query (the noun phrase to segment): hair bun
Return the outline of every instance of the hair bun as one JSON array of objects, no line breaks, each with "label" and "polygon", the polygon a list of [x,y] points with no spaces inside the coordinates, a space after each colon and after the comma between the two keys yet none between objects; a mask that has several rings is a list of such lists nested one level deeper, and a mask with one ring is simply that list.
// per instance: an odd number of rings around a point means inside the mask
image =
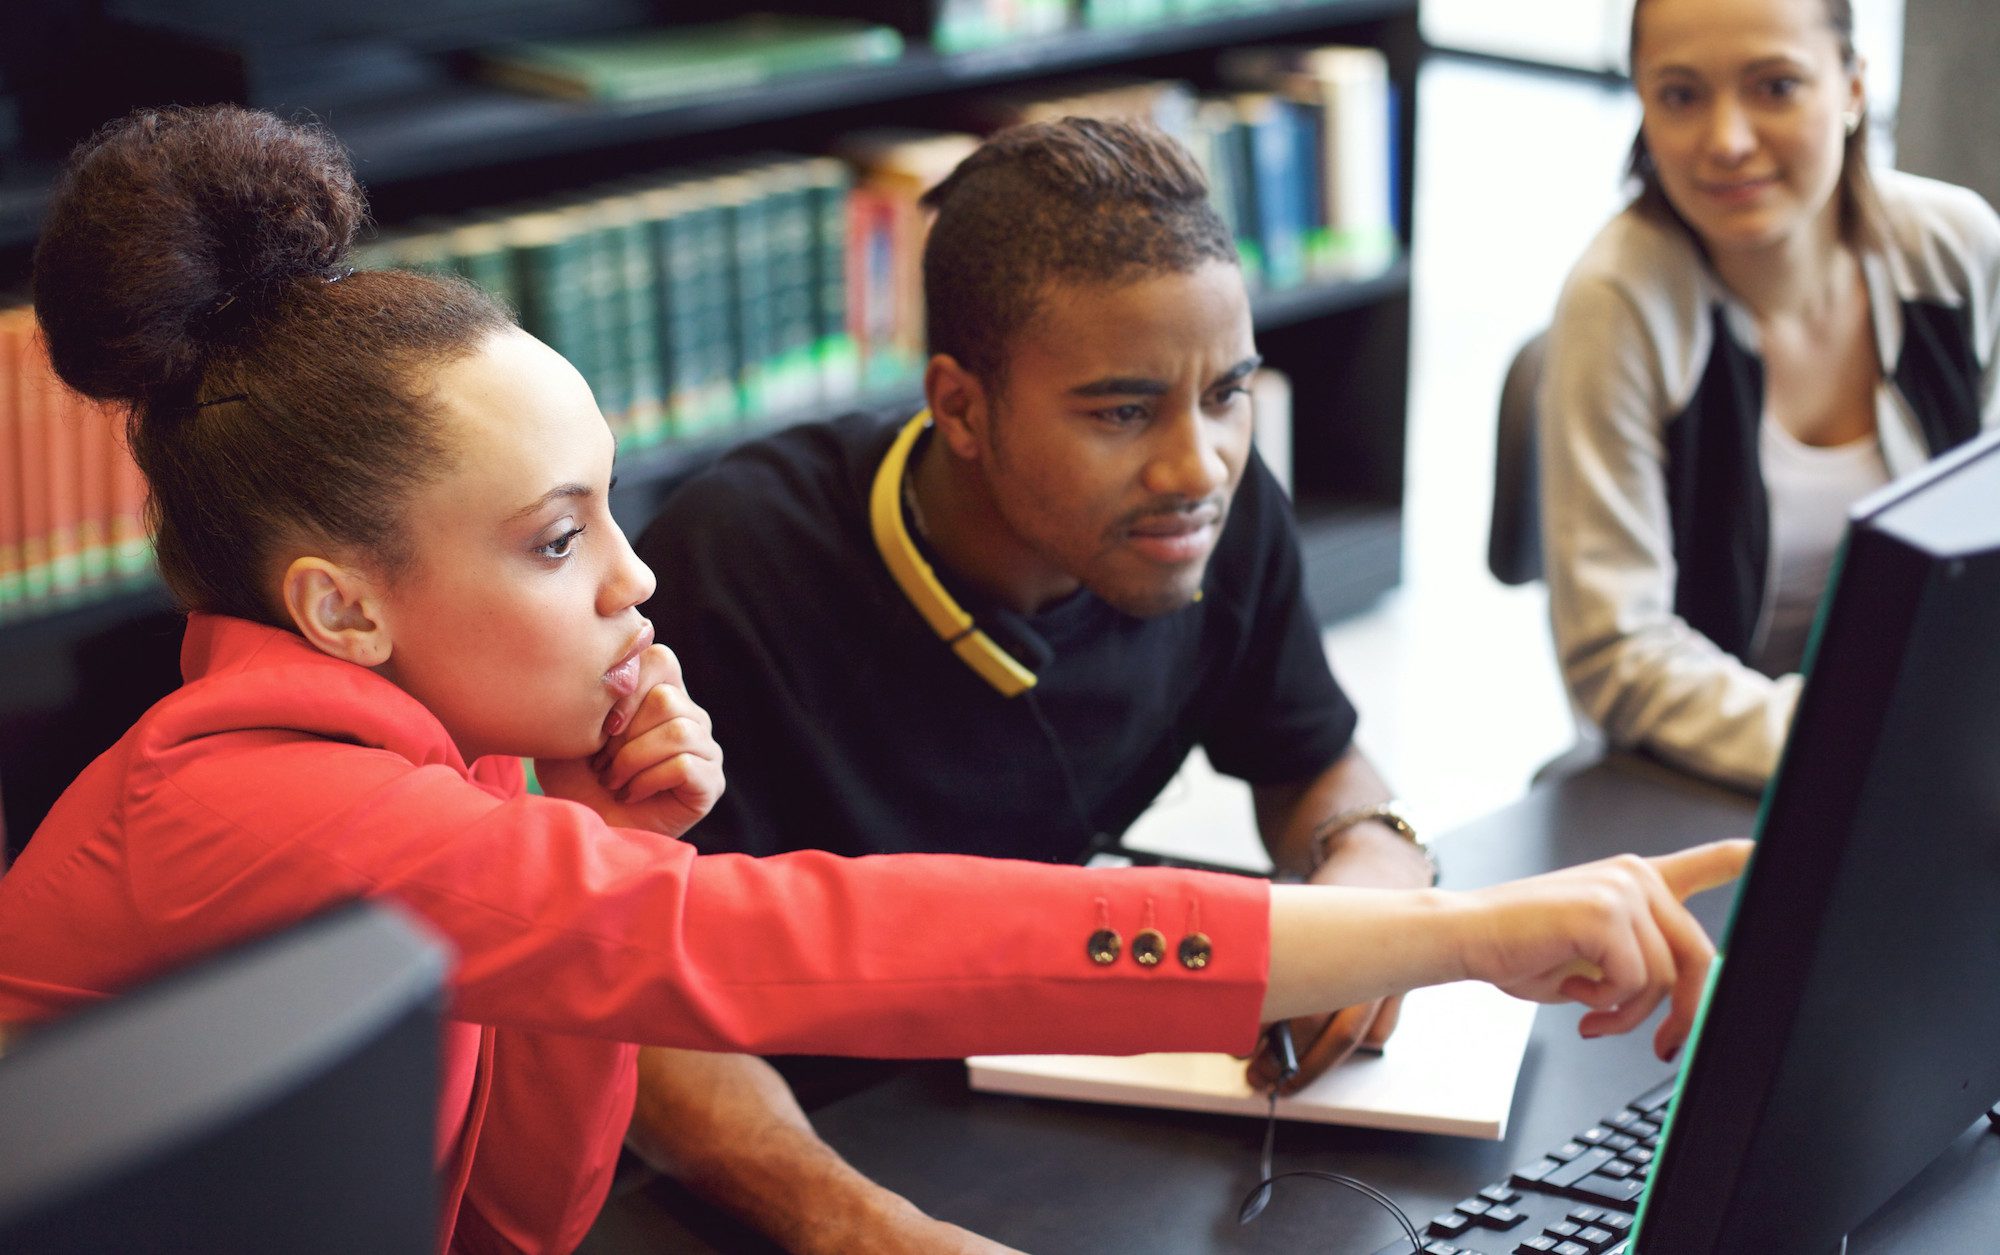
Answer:
[{"label": "hair bun", "polygon": [[57,186],[35,257],[33,296],[56,370],[73,388],[100,399],[139,402],[196,382],[212,352],[227,343],[305,277],[326,275],[341,259],[367,211],[344,149],[326,129],[235,106],[138,110],[108,127],[74,151]]}]

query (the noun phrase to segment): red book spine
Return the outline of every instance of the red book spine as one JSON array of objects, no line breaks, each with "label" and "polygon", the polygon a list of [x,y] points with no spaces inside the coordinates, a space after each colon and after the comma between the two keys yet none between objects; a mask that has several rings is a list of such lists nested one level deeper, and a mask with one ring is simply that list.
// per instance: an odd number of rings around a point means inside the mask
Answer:
[{"label": "red book spine", "polygon": [[19,451],[18,389],[20,340],[17,329],[24,318],[24,310],[0,310],[0,614],[24,600],[22,539],[23,535],[22,502],[23,489]]},{"label": "red book spine", "polygon": [[51,582],[49,539],[52,528],[52,510],[47,474],[50,461],[47,416],[42,390],[33,385],[38,355],[31,316],[24,313],[9,323],[9,337],[14,343],[12,354],[12,388],[16,404],[16,447],[21,525],[22,583],[24,601],[36,602],[49,596]]},{"label": "red book spine", "polygon": [[151,566],[151,548],[145,518],[148,486],[130,450],[124,411],[115,407],[106,407],[107,420],[111,425],[110,461],[112,469],[109,540],[113,573],[120,577],[140,574]]},{"label": "red book spine", "polygon": [[111,419],[103,407],[71,391],[65,411],[65,422],[75,428],[78,438],[79,523],[78,547],[82,581],[85,586],[103,582],[109,573],[110,559],[108,544],[113,469]]},{"label": "red book spine", "polygon": [[76,422],[71,392],[55,376],[39,331],[34,334],[27,384],[33,394],[31,409],[39,410],[44,429],[48,504],[47,528],[50,593],[61,596],[73,593],[83,585],[80,534],[83,515],[80,424]]}]

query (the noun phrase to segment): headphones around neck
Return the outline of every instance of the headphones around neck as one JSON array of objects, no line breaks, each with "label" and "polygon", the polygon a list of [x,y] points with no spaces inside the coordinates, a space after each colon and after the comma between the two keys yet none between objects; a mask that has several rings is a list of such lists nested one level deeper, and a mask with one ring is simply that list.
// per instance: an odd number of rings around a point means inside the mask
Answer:
[{"label": "headphones around neck", "polygon": [[910,457],[917,441],[931,425],[931,413],[926,409],[904,425],[881,462],[871,486],[869,509],[873,540],[896,584],[936,634],[976,674],[1004,697],[1013,698],[1035,687],[1038,677],[986,633],[943,585],[911,536],[903,515],[903,487]]}]

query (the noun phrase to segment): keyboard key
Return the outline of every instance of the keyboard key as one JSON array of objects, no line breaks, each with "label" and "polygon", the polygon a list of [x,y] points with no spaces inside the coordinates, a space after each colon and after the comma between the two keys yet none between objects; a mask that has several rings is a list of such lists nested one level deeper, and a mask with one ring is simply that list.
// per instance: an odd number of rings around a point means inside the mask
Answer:
[{"label": "keyboard key", "polygon": [[1600,1175],[1590,1175],[1568,1187],[1573,1193],[1614,1204],[1629,1207],[1644,1189],[1644,1183],[1636,1178],[1616,1179]]},{"label": "keyboard key", "polygon": [[1509,1205],[1519,1201],[1521,1197],[1519,1192],[1509,1188],[1503,1184],[1496,1184],[1486,1187],[1478,1192],[1480,1196],[1495,1204],[1502,1205]]},{"label": "keyboard key", "polygon": [[1456,1237],[1472,1225],[1470,1219],[1455,1212],[1449,1212],[1433,1217],[1429,1223],[1428,1230],[1434,1237]]},{"label": "keyboard key", "polygon": [[1677,1082],[1677,1078],[1669,1078],[1628,1104],[1630,1108],[1644,1112],[1652,1112],[1664,1109],[1672,1098]]},{"label": "keyboard key", "polygon": [[1598,1222],[1605,1214],[1602,1209],[1593,1206],[1583,1205],[1572,1208],[1567,1214],[1567,1218],[1580,1224],[1590,1224]]},{"label": "keyboard key", "polygon": [[1642,1139],[1657,1138],[1661,1127],[1656,1123],[1648,1121],[1642,1121],[1625,1130],[1634,1136]]},{"label": "keyboard key", "polygon": [[1602,1166],[1615,1158],[1614,1153],[1607,1148],[1597,1147],[1566,1163],[1546,1175],[1540,1183],[1558,1190],[1565,1190],[1594,1173]]},{"label": "keyboard key", "polygon": [[1594,1255],[1588,1247],[1573,1241],[1562,1241],[1552,1249],[1554,1255]]},{"label": "keyboard key", "polygon": [[1632,1176],[1636,1170],[1635,1166],[1622,1160],[1613,1160],[1601,1166],[1598,1172],[1615,1179],[1622,1179]]},{"label": "keyboard key", "polygon": [[1513,1184],[1531,1188],[1540,1183],[1552,1172],[1563,1165],[1551,1158],[1544,1158],[1536,1162],[1515,1168],[1510,1174],[1510,1180]]},{"label": "keyboard key", "polygon": [[1620,1152],[1634,1148],[1639,1145],[1639,1139],[1625,1133],[1613,1133],[1610,1137],[1606,1138],[1603,1143],[1607,1147]]},{"label": "keyboard key", "polygon": [[1489,1210],[1492,1205],[1488,1200],[1474,1197],[1461,1200],[1455,1204],[1454,1210],[1469,1217],[1477,1218],[1482,1216]]},{"label": "keyboard key", "polygon": [[1442,1241],[1432,1241],[1421,1248],[1422,1255],[1467,1255],[1459,1247]]},{"label": "keyboard key", "polygon": [[1634,1224],[1634,1217],[1620,1213],[1604,1213],[1597,1222],[1600,1226],[1621,1234],[1628,1233]]},{"label": "keyboard key", "polygon": [[1494,1205],[1479,1219],[1482,1227],[1503,1231],[1513,1228],[1525,1220],[1526,1216],[1510,1205]]},{"label": "keyboard key", "polygon": [[1575,1239],[1589,1246],[1595,1251],[1604,1249],[1617,1239],[1617,1235],[1603,1227],[1594,1225],[1585,1228],[1579,1234],[1575,1235]]},{"label": "keyboard key", "polygon": [[1586,1130],[1576,1135],[1573,1140],[1592,1146],[1600,1145],[1613,1135],[1613,1131],[1600,1125]]},{"label": "keyboard key", "polygon": [[1560,1162],[1567,1162],[1584,1153],[1589,1148],[1581,1142],[1573,1140],[1565,1143],[1549,1153],[1549,1157]]},{"label": "keyboard key", "polygon": [[1651,1164],[1656,1154],[1653,1150],[1641,1147],[1636,1147],[1621,1154],[1621,1158],[1636,1165]]},{"label": "keyboard key", "polygon": [[1560,1239],[1566,1239],[1573,1238],[1581,1232],[1584,1226],[1572,1221],[1562,1221],[1550,1224],[1546,1227],[1545,1232]]},{"label": "keyboard key", "polygon": [[1558,1244],[1559,1239],[1544,1234],[1522,1241],[1515,1249],[1514,1255],[1542,1255],[1547,1252],[1552,1252]]}]

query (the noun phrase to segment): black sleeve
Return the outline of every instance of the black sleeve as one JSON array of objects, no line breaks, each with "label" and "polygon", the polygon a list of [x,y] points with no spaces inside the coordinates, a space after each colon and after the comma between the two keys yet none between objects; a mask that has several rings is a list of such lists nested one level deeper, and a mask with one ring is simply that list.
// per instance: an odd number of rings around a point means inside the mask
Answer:
[{"label": "black sleeve", "polygon": [[1286,784],[1312,779],[1346,752],[1351,744],[1359,716],[1331,672],[1316,621],[1306,598],[1296,533],[1288,498],[1254,453],[1236,496],[1211,589],[1230,604],[1214,610],[1238,617],[1240,649],[1201,741],[1216,769],[1254,784]]}]

